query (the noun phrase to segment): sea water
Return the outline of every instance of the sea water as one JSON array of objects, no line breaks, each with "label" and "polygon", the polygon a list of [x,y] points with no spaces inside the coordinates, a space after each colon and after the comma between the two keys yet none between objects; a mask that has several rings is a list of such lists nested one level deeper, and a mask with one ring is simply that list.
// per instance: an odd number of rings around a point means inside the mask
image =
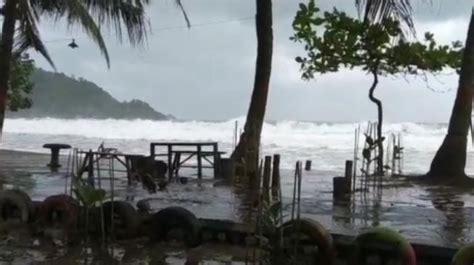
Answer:
[{"label": "sea water", "polygon": [[[233,119],[219,122],[194,121],[117,120],[113,119],[102,120],[90,119],[79,119],[69,120],[49,118],[39,119],[6,119],[3,138],[0,144],[0,148],[18,150],[40,152],[49,152],[41,147],[44,143],[55,142],[66,143],[85,150],[91,149],[95,150],[102,141],[106,147],[114,147],[126,153],[149,154],[149,142],[160,141],[219,141],[219,149],[230,154],[233,148],[235,127],[237,121],[239,132],[244,123],[244,118]],[[291,169],[297,160],[312,160],[314,169],[343,173],[344,161],[354,157],[354,136],[355,130],[359,125],[364,132],[368,122],[346,123],[312,122],[294,121],[277,121],[264,123],[262,138],[262,154],[280,154],[282,158],[282,168]],[[429,168],[431,160],[442,141],[447,131],[446,124],[427,124],[404,122],[406,123],[384,123],[384,135],[401,133],[403,138],[404,156],[404,172],[412,174],[426,173]],[[471,145],[469,143],[467,173],[474,173],[474,168],[471,163],[473,156]],[[365,139],[361,134],[360,147]]]}]

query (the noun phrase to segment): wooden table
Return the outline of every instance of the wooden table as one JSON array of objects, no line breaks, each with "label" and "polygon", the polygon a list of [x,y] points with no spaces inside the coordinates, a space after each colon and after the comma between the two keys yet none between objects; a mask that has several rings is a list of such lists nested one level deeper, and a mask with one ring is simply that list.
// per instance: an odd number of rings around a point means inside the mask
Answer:
[{"label": "wooden table", "polygon": [[[172,178],[174,172],[178,172],[180,167],[186,167],[182,165],[190,159],[195,156],[197,161],[198,178],[202,179],[202,170],[204,166],[202,164],[203,160],[208,162],[214,170],[214,177],[218,174],[219,168],[219,160],[222,153],[218,151],[218,142],[155,142],[150,144],[150,151],[151,157],[162,156],[166,156],[168,161],[168,174],[169,178]],[[156,150],[159,147],[165,147],[168,151],[165,153],[157,153]],[[181,160],[181,155],[188,155],[182,162]],[[207,158],[212,156],[213,160],[212,162]]]},{"label": "wooden table", "polygon": [[[94,165],[98,166],[98,162],[102,159],[106,158],[109,159],[113,159],[119,162],[125,169],[127,176],[128,184],[131,185],[132,183],[132,175],[135,168],[134,159],[141,157],[145,157],[144,155],[130,154],[123,153],[119,152],[115,152],[89,151],[85,151],[79,150],[77,154],[81,154],[85,155],[84,159],[79,171],[79,175],[82,176],[82,173],[88,172],[88,180],[90,185],[94,186]],[[115,169],[114,171],[120,171]]]}]

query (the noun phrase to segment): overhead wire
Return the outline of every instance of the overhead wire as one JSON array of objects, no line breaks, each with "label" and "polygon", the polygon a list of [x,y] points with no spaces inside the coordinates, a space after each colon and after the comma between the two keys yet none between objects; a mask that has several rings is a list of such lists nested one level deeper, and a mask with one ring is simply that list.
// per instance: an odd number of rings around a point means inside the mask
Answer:
[{"label": "overhead wire", "polygon": [[[193,24],[191,25],[191,29],[196,28],[225,24],[243,21],[252,20],[256,17],[253,16],[247,16],[249,17],[236,18],[238,19],[219,20],[207,22]],[[161,27],[154,29],[151,30],[152,33],[156,32],[167,31],[171,31],[183,29],[188,29],[188,27],[186,26],[169,26],[165,27]],[[53,43],[58,42],[69,41],[73,38],[71,37],[67,38],[61,38],[42,41],[45,43]],[[74,39],[80,39],[87,39],[87,37],[80,37]]]}]

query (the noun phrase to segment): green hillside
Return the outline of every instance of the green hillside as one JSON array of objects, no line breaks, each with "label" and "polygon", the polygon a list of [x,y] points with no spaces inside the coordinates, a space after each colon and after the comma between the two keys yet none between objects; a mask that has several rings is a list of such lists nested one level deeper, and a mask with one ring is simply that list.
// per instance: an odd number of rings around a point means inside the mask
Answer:
[{"label": "green hillside", "polygon": [[107,92],[95,84],[82,78],[76,79],[67,76],[61,73],[55,73],[38,69],[32,74],[32,79],[34,86],[31,98],[33,106],[29,109],[9,113],[8,117],[24,117],[28,118],[39,117],[70,118],[89,118],[104,119],[108,118],[125,119],[146,119],[161,120],[168,119],[171,117],[155,111],[148,103],[138,100],[132,100],[128,102],[120,102],[114,98]]}]

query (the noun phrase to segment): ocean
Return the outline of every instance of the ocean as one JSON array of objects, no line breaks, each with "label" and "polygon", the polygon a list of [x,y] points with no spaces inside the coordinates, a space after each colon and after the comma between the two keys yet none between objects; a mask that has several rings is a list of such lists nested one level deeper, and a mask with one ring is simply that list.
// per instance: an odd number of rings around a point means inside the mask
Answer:
[{"label": "ocean", "polygon": [[[67,143],[75,147],[86,150],[91,149],[95,150],[102,141],[106,147],[114,147],[125,153],[149,154],[149,143],[155,141],[219,141],[219,149],[230,155],[234,144],[234,132],[237,121],[239,129],[243,126],[245,119],[241,118],[218,122],[192,121],[114,120],[77,119],[71,120],[48,118],[40,119],[7,119],[5,123],[4,135],[0,144],[0,148],[25,151],[42,152],[50,152],[41,146],[45,143],[54,142]],[[306,122],[298,121],[278,121],[264,123],[262,139],[262,155],[280,154],[282,158],[282,168],[291,169],[297,160],[312,160],[313,168],[324,171],[343,173],[344,168],[344,160],[354,159],[354,140],[355,130],[359,125],[364,132],[368,122],[352,123]],[[401,133],[403,139],[404,155],[404,172],[410,174],[424,174],[429,169],[430,163],[446,132],[446,124],[426,124],[406,122],[402,123],[384,123],[384,135]],[[469,144],[467,173],[474,173],[472,163],[474,156],[471,145]],[[362,134],[360,144],[362,148],[363,138]]]}]

